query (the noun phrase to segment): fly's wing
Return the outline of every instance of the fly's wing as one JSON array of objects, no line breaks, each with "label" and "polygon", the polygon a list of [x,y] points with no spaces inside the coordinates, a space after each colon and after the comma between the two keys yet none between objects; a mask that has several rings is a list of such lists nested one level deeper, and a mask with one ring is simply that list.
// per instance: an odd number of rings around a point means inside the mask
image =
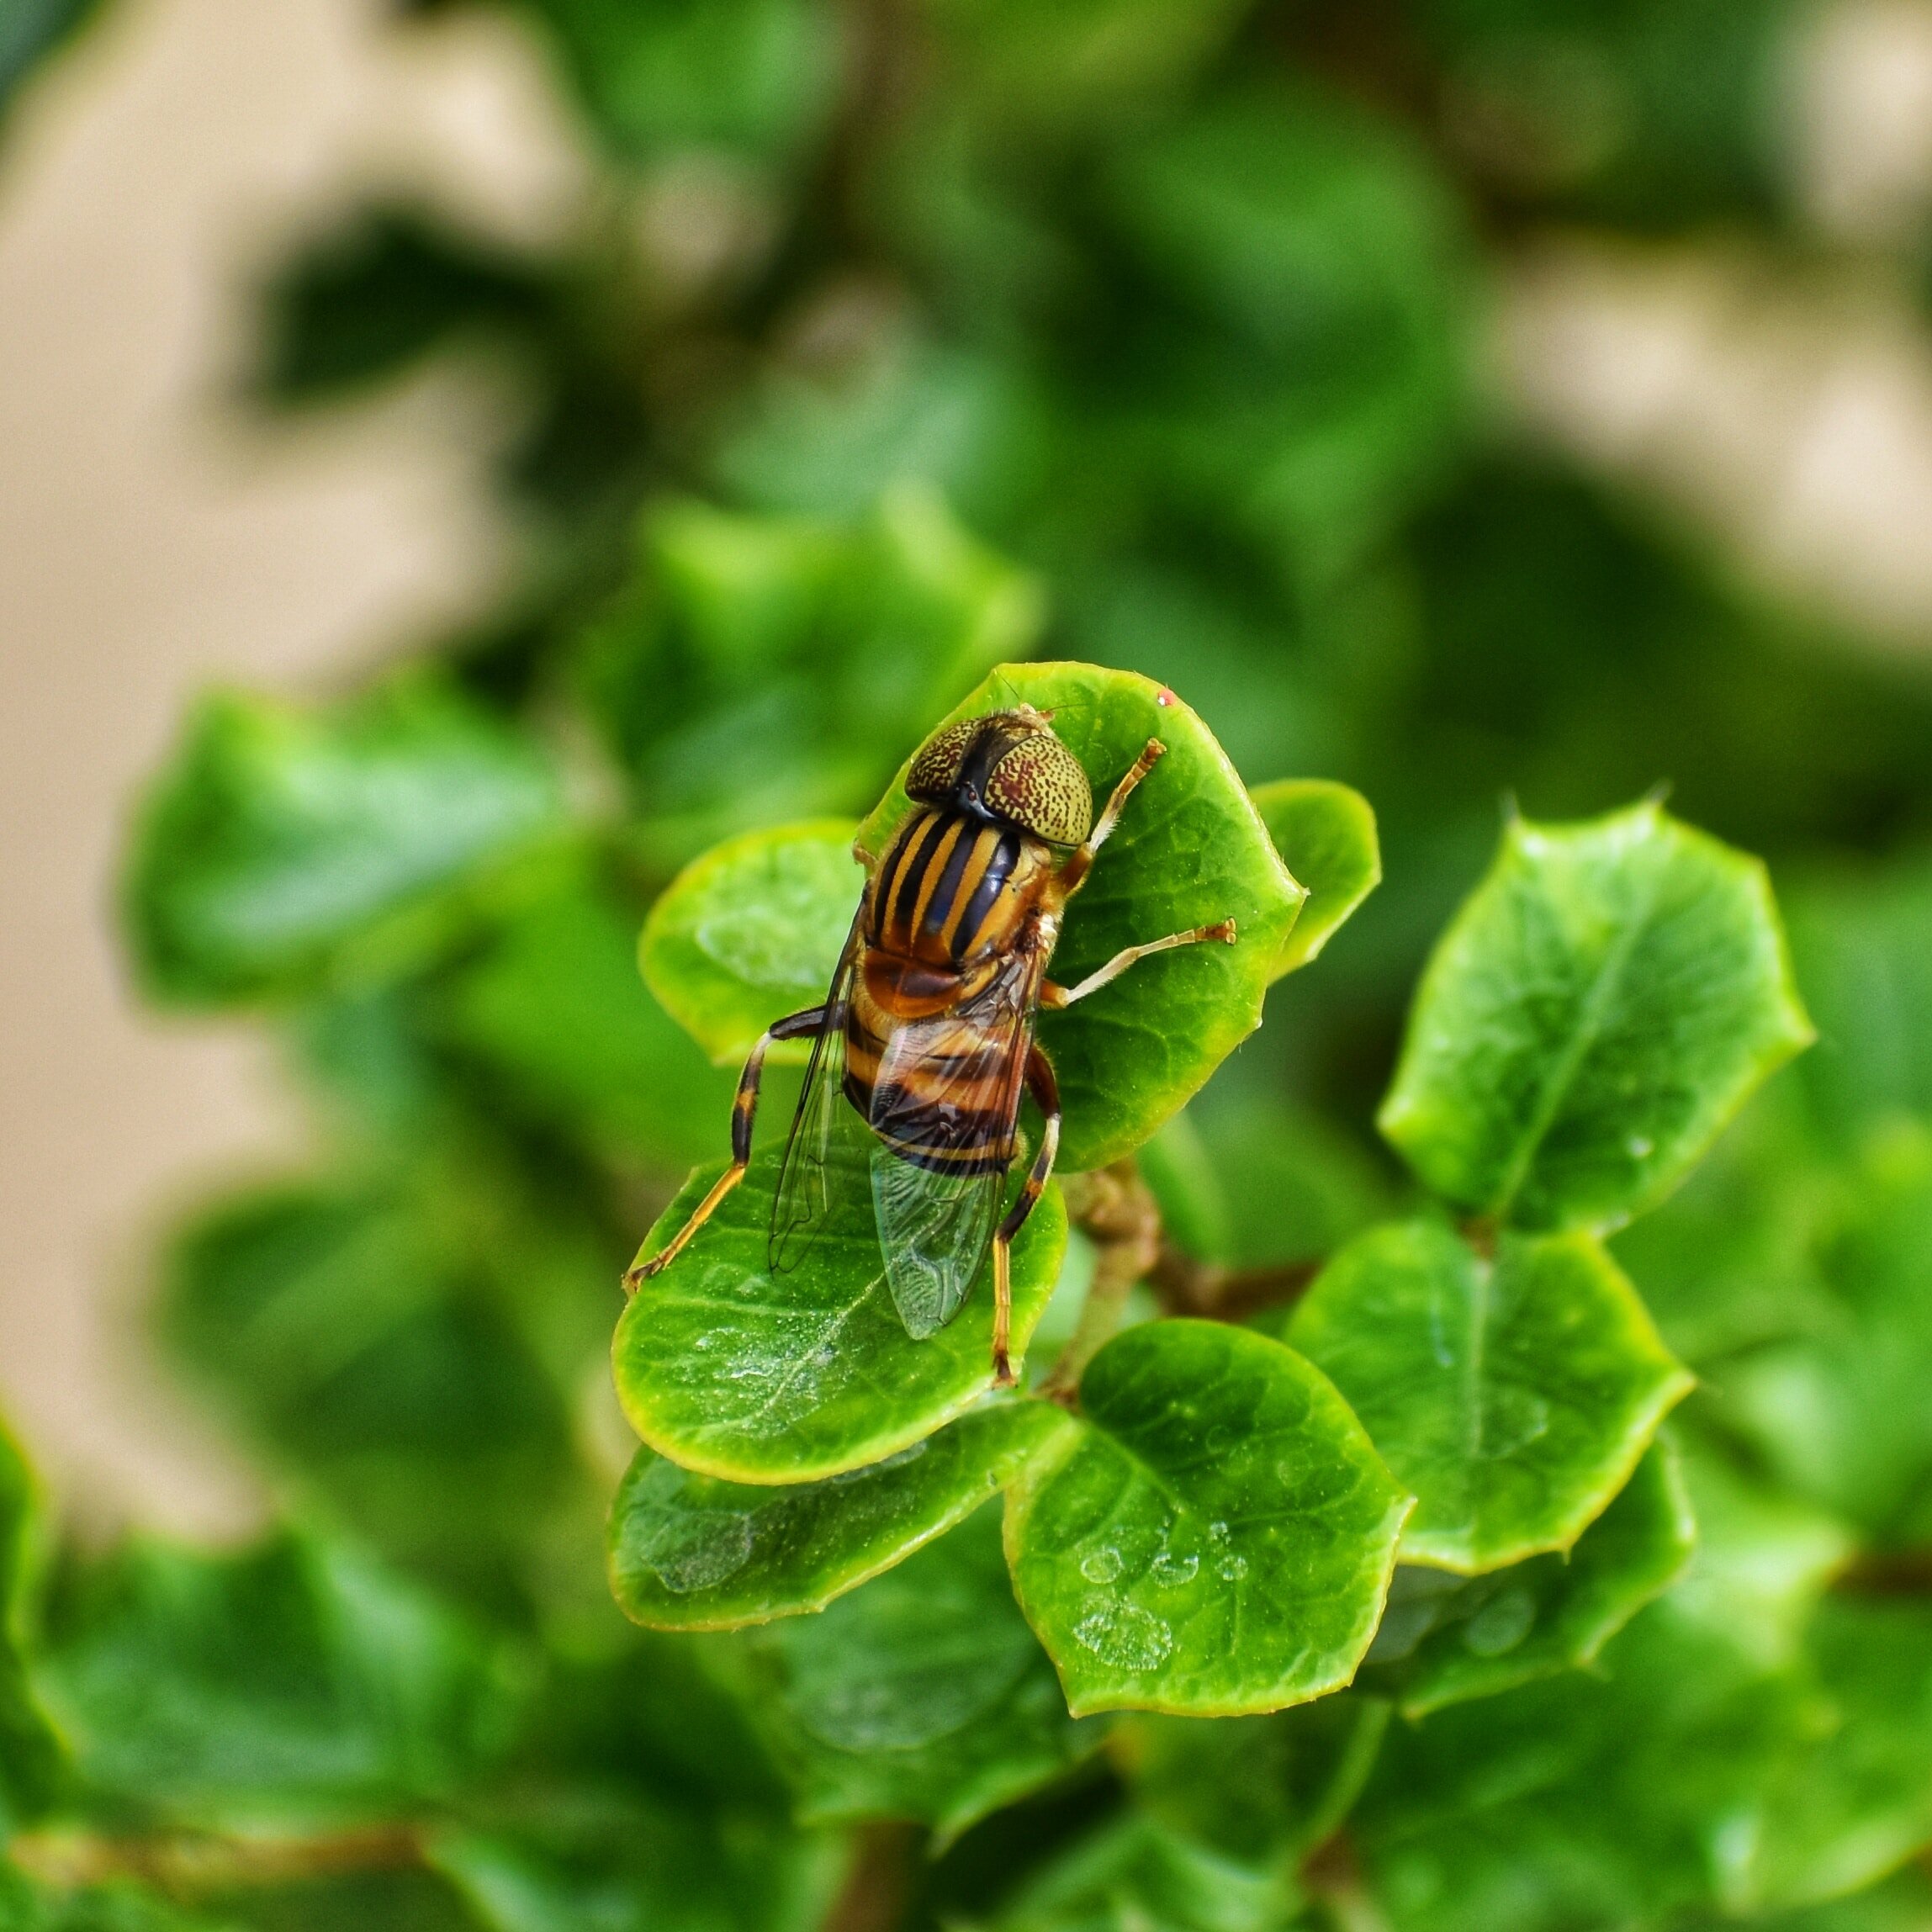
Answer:
[{"label": "fly's wing", "polygon": [[907,1024],[895,1031],[881,1060],[870,1124],[882,1142],[870,1155],[874,1206],[890,1291],[909,1335],[922,1340],[949,1323],[963,1303],[982,1263],[1001,1206],[1011,1157],[1044,954],[1031,947],[1017,953],[992,984],[966,1006],[950,1014]]},{"label": "fly's wing", "polygon": [[862,904],[849,935],[827,996],[824,1017],[817,1033],[786,1144],[774,1201],[768,1245],[768,1263],[774,1272],[787,1272],[797,1267],[829,1217],[830,1188],[828,1178],[833,1136],[843,1098],[845,1063],[845,1019],[858,949],[858,930],[865,911]]}]

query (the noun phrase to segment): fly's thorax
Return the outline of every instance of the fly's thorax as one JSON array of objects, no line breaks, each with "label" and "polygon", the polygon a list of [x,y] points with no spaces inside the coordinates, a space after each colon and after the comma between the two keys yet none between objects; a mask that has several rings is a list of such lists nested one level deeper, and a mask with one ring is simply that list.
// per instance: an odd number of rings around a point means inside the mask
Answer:
[{"label": "fly's thorax", "polygon": [[865,937],[872,948],[947,972],[959,973],[1008,952],[1017,945],[1049,892],[1055,867],[1052,849],[1045,841],[1019,828],[947,807],[926,807],[912,812],[892,840],[871,883]]}]

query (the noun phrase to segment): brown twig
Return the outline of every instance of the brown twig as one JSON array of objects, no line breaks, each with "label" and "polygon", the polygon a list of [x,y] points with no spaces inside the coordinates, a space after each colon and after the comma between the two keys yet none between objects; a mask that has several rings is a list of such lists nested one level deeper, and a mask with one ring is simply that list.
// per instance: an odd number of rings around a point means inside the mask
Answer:
[{"label": "brown twig", "polygon": [[1189,1257],[1165,1241],[1149,1278],[1167,1313],[1236,1322],[1265,1309],[1291,1303],[1305,1293],[1323,1264],[1314,1259],[1252,1269],[1232,1269]]},{"label": "brown twig", "polygon": [[124,1877],[140,1880],[177,1897],[189,1897],[352,1872],[406,1868],[423,1862],[420,1830],[413,1824],[385,1824],[304,1837],[254,1837],[188,1834],[124,1839],[56,1829],[19,1834],[9,1842],[9,1855],[32,1878],[56,1888],[75,1889]]},{"label": "brown twig", "polygon": [[1069,1408],[1075,1405],[1079,1379],[1087,1365],[1117,1329],[1129,1292],[1151,1271],[1162,1251],[1162,1221],[1158,1205],[1130,1157],[1102,1170],[1069,1177],[1066,1184],[1068,1208],[1075,1224],[1096,1246],[1096,1259],[1093,1278],[1076,1331],[1041,1387],[1041,1395]]},{"label": "brown twig", "polygon": [[902,1823],[878,1823],[859,1827],[853,1834],[850,1861],[844,1879],[822,1924],[821,1932],[893,1932],[903,1921],[910,1899],[920,1831],[917,1826]]},{"label": "brown twig", "polygon": [[1932,1549],[1917,1548],[1894,1552],[1866,1552],[1855,1559],[1834,1579],[1836,1589],[1853,1593],[1886,1596],[1932,1596]]}]

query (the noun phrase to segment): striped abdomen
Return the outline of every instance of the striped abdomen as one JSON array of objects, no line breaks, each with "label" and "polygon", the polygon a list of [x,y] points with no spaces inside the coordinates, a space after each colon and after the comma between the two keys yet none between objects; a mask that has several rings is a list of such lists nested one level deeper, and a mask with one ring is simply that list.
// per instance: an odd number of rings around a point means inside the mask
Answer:
[{"label": "striped abdomen", "polygon": [[1052,863],[1047,847],[1024,834],[949,811],[914,813],[889,850],[877,873],[847,1012],[845,1092],[892,1151],[920,1167],[958,1176],[1003,1171],[1014,1155],[1019,1101],[1045,939],[1033,913]]}]

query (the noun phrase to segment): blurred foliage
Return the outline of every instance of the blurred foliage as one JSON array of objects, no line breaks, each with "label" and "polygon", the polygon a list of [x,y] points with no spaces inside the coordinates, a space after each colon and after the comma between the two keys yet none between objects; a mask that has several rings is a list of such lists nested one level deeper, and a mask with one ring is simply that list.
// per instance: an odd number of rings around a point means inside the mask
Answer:
[{"label": "blurred foliage", "polygon": [[[122,897],[134,969],[156,1002],[268,1026],[317,1108],[314,1167],[207,1204],[168,1245],[156,1316],[161,1345],[267,1476],[278,1521],[254,1546],[215,1554],[71,1536],[0,1443],[0,1925],[49,1932],[685,1932],[910,1927],[1229,1932],[1929,1932],[1932,1895],[1932,676],[1721,569],[1658,500],[1609,488],[1496,427],[1474,376],[1494,280],[1524,236],[1580,223],[1629,242],[1719,233],[1818,269],[1776,132],[1802,11],[1784,0],[511,0],[594,160],[597,188],[567,234],[515,247],[390,195],[297,242],[263,285],[251,407],[342,407],[446,352],[492,359],[521,411],[496,479],[520,539],[500,606],[349,691],[304,704],[230,692],[204,700],[135,817]],[[1023,1449],[970,1418],[864,1472],[841,1449],[781,1502],[641,1456],[609,1388],[618,1273],[692,1166],[723,1154],[734,1053],[801,992],[837,924],[831,833],[874,807],[913,744],[995,665],[1040,654],[1144,675],[1180,692],[1240,770],[1312,902],[1257,1035],[1139,1152],[1167,1232],[1151,1283],[1168,1311],[1255,1315],[1255,1328],[1129,1326],[1023,1478],[1016,1603],[989,1503]],[[1648,806],[1559,835],[1665,782],[1682,818],[1768,860],[1818,1044],[1709,1138],[1803,1029],[1757,875]],[[1051,1220],[1025,1287],[1041,1356],[1072,1333],[1095,1249]],[[0,110],[91,7],[0,0]],[[1413,1178],[1374,1135],[1428,948],[1479,877],[1510,799],[1528,813],[1429,975],[1387,1115]],[[1255,1428],[1191,1468],[1183,1412],[1203,1381],[1251,1397]],[[690,1358],[629,1364],[633,1411],[676,1405]],[[932,1429],[978,1385],[981,1337],[944,1400],[884,1399]],[[1355,1684],[1302,1706],[1209,1721],[1109,1706],[1253,1711],[1347,1675]],[[1321,901],[1374,880],[1375,829],[1386,881],[1342,930]],[[1297,1579],[1327,1578],[1327,1620],[1285,1617]],[[797,1089],[773,1066],[765,1133]]]}]

